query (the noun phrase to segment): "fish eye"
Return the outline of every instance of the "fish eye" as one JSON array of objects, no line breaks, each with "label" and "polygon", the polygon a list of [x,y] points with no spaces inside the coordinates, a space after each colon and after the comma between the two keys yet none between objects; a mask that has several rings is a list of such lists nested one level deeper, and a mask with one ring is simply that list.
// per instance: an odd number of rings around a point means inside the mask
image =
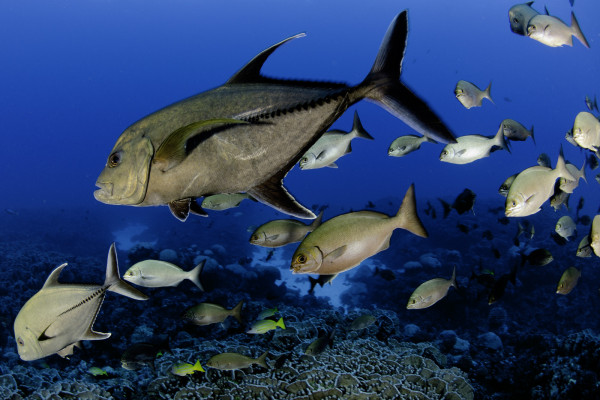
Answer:
[{"label": "fish eye", "polygon": [[307,257],[303,254],[301,254],[296,258],[298,259],[296,259],[298,263],[302,263],[302,264],[306,262],[307,261]]},{"label": "fish eye", "polygon": [[514,23],[519,23],[519,22],[518,18],[514,17],[513,20]]},{"label": "fish eye", "polygon": [[516,206],[516,202],[514,201],[513,200],[511,204],[513,205],[511,206]]},{"label": "fish eye", "polygon": [[18,337],[17,340],[18,345],[20,346],[24,346],[25,344],[22,338],[20,337]]},{"label": "fish eye", "polygon": [[115,152],[110,155],[108,159],[108,166],[111,167],[115,167],[119,165],[121,161],[121,153],[119,152]]},{"label": "fish eye", "polygon": [[448,154],[449,153],[445,150],[443,151],[442,152],[443,157],[444,156]]}]

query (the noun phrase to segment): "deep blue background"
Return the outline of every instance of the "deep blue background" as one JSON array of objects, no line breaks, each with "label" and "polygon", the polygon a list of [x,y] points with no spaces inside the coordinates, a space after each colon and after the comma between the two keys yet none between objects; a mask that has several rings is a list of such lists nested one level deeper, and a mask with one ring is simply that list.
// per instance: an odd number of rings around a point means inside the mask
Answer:
[{"label": "deep blue background", "polygon": [[[264,67],[265,74],[278,77],[360,82],[369,70],[388,24],[397,13],[408,8],[410,29],[402,80],[429,103],[456,134],[495,134],[502,118],[514,118],[528,127],[534,124],[537,145],[530,141],[513,143],[511,155],[503,151],[469,165],[449,165],[438,160],[442,145],[424,144],[421,150],[402,159],[387,157],[387,148],[394,138],[415,132],[374,104],[361,102],[339,119],[333,127],[350,131],[354,108],[376,141],[355,140],[353,153],[338,161],[339,169],[304,171],[294,168],[285,181],[290,191],[304,204],[335,203],[358,207],[370,200],[392,195],[401,196],[412,181],[416,182],[418,200],[440,196],[455,197],[465,186],[503,205],[496,191],[505,178],[536,163],[538,153],[547,152],[555,163],[561,143],[568,159],[580,167],[584,154],[563,139],[578,112],[585,110],[584,96],[598,93],[600,56],[599,1],[576,0],[574,10],[592,48],[588,50],[575,40],[573,48],[551,48],[510,32],[507,11],[516,1],[377,1],[371,2],[321,1],[112,1],[88,1],[36,1],[4,2],[0,3],[0,129],[3,138],[0,153],[2,164],[0,207],[18,210],[30,207],[59,206],[67,209],[82,206],[93,212],[105,212],[113,207],[96,202],[93,197],[94,183],[120,133],[133,122],[162,107],[199,92],[220,85],[258,52],[290,35],[306,31],[309,37],[292,42],[275,52]],[[484,100],[483,107],[467,110],[454,98],[453,89],[460,78],[485,88],[491,79],[494,104]],[[581,185],[575,196],[586,196],[590,214],[596,211],[598,184],[588,169],[588,184]],[[570,22],[570,6],[568,0],[533,3],[538,12],[546,4],[552,14]],[[129,208],[129,216],[144,218],[155,211]]]}]

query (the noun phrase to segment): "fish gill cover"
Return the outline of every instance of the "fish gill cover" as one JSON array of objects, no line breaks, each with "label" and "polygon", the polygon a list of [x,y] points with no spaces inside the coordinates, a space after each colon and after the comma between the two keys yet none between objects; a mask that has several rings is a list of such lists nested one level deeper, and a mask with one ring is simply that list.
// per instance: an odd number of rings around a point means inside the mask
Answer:
[{"label": "fish gill cover", "polygon": [[[599,3],[590,0],[534,2],[524,15],[550,14],[555,41],[527,37],[527,21],[512,31],[508,13],[517,1],[406,1],[380,1],[366,7],[362,2],[191,2],[32,1],[0,4],[1,84],[3,187],[0,203],[1,326],[0,389],[1,398],[208,398],[227,395],[232,398],[515,398],[594,399],[599,390],[598,258],[585,238],[597,245],[593,220],[598,211],[597,158],[587,146],[599,136],[565,140],[581,111],[591,133],[598,115]],[[341,136],[320,159],[338,166],[304,170],[294,165],[283,184],[299,202],[327,220],[361,210],[394,217],[411,182],[415,185],[417,213],[430,237],[423,239],[402,230],[392,232],[389,246],[339,276],[291,275],[290,266],[298,242],[272,248],[249,244],[250,236],[265,222],[292,218],[252,199],[231,202],[231,208],[221,211],[206,208],[208,218],[192,215],[182,224],[164,207],[137,207],[102,204],[93,198],[94,185],[116,140],[127,127],[151,113],[190,96],[220,86],[253,57],[276,42],[305,31],[307,35],[282,46],[267,59],[261,73],[272,78],[360,84],[369,72],[390,21],[403,10],[408,9],[408,35],[400,80],[427,103],[456,136],[482,135],[458,141],[472,144],[455,150],[468,164],[439,161],[446,144],[422,143],[420,148],[400,150],[401,158],[386,153],[395,138],[418,133],[382,108],[362,101],[350,107],[329,129],[353,132],[355,111],[369,140]],[[92,328],[113,334],[107,340],[83,341],[68,360],[54,355],[30,363],[20,360],[12,324],[21,308],[40,289],[53,269],[68,261],[59,282],[102,284],[106,268],[106,252],[115,241],[121,276],[138,261],[158,258],[189,272],[204,261],[200,279],[204,292],[186,278],[177,287],[138,287],[151,298],[143,303],[109,292]],[[552,181],[555,198],[542,201],[542,210],[526,217],[505,217],[505,200],[497,191],[509,176],[538,165],[538,156],[546,153],[555,169],[561,145],[572,178],[584,164],[585,178],[575,187],[545,173],[534,182]],[[211,356],[232,352],[255,361],[267,351],[266,369],[258,363],[232,372],[206,366]],[[199,303],[214,303],[230,312],[221,323],[201,326],[182,316]],[[457,97],[457,83],[461,80],[489,93],[468,110]],[[424,291],[438,301],[424,309],[406,309],[410,298]],[[263,334],[246,334],[263,311],[273,327]],[[571,216],[576,229],[565,233],[555,225],[562,216]],[[304,232],[320,229],[309,220],[298,220]],[[243,300],[239,323],[232,309]],[[506,119],[517,121],[520,126],[502,127]]]}]

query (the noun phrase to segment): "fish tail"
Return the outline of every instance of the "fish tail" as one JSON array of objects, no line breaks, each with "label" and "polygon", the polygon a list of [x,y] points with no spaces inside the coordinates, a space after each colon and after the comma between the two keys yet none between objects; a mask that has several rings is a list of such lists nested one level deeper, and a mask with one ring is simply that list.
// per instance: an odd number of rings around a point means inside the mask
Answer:
[{"label": "fish tail", "polygon": [[286,329],[285,322],[284,324],[283,317],[282,317],[276,322],[276,326],[278,326],[283,329]]},{"label": "fish tail", "polygon": [[458,289],[457,283],[456,280],[456,266],[454,266],[453,272],[452,276],[450,280],[450,285]]},{"label": "fish tail", "polygon": [[193,370],[196,371],[205,372],[205,371],[201,365],[199,360],[197,360],[193,367]]},{"label": "fish tail", "polygon": [[483,96],[488,99],[494,104],[495,104],[491,96],[491,89],[492,83],[491,80],[489,84],[483,93]]},{"label": "fish tail", "polygon": [[310,288],[308,292],[309,294],[314,292],[314,290],[318,282],[318,278],[313,278],[312,276],[308,276],[309,281],[310,285]]},{"label": "fish tail", "polygon": [[409,231],[417,236],[428,237],[428,234],[417,214],[416,202],[414,184],[413,182],[407,191],[398,212],[394,218],[397,222],[396,226]]},{"label": "fish tail", "polygon": [[147,300],[149,297],[133,287],[121,279],[119,273],[117,256],[115,247],[115,243],[112,243],[109,250],[107,262],[106,275],[104,286],[110,291],[138,300]]},{"label": "fish tail", "polygon": [[374,101],[418,132],[439,142],[445,143],[456,142],[455,137],[447,127],[422,99],[416,95],[407,87],[400,82],[400,76],[408,32],[407,10],[403,10],[392,22],[387,31],[380,47],[371,71],[359,87],[367,90],[363,95]]},{"label": "fish tail", "polygon": [[502,129],[499,129],[493,139],[494,141],[494,145],[499,147],[500,148],[509,152],[510,154],[510,150]]},{"label": "fish tail", "polygon": [[438,199],[442,205],[443,206],[444,218],[448,218],[447,217],[451,211],[451,209],[452,209],[450,204],[440,198],[438,198]]},{"label": "fish tail", "polygon": [[241,310],[244,302],[242,299],[231,311],[231,315],[240,323],[242,323],[241,314]]},{"label": "fish tail", "polygon": [[579,171],[579,178],[583,179],[587,184],[587,181],[585,173],[586,160],[584,158],[583,164],[580,170]]},{"label": "fish tail", "polygon": [[318,227],[322,223],[323,211],[321,211],[317,217],[310,225],[311,232]]},{"label": "fish tail", "polygon": [[204,291],[203,287],[200,281],[200,276],[201,274],[206,261],[206,259],[204,259],[192,270],[190,271],[188,275],[188,279],[192,281],[200,290]]},{"label": "fish tail", "polygon": [[268,351],[265,351],[264,353],[255,360],[255,363],[267,369],[269,368],[266,362],[266,358],[269,354]]},{"label": "fish tail", "polygon": [[582,31],[581,30],[577,20],[573,11],[572,10],[571,17],[571,29],[574,36],[587,48],[591,47],[590,46]]},{"label": "fish tail", "polygon": [[530,130],[531,136],[531,137],[534,143],[535,145],[536,143],[534,135],[534,128],[533,124]]},{"label": "fish tail", "polygon": [[576,179],[569,171],[566,167],[566,165],[562,149],[562,145],[561,147],[555,170],[557,177],[561,177],[571,181],[575,181]]},{"label": "fish tail", "polygon": [[354,116],[352,132],[355,138],[356,137],[365,138],[365,139],[374,140],[374,139],[364,128],[360,120],[357,112],[355,110]]}]

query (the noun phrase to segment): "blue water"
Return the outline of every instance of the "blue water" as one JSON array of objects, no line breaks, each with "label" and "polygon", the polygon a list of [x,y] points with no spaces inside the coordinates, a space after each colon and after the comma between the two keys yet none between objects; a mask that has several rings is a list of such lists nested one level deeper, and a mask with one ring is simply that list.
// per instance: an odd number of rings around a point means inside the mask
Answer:
[{"label": "blue water", "polygon": [[[264,66],[263,73],[271,77],[359,83],[369,71],[388,25],[398,12],[409,9],[409,37],[400,80],[422,97],[457,136],[472,134],[494,135],[502,119],[511,118],[535,129],[536,141],[512,142],[511,153],[500,151],[466,166],[439,162],[442,145],[424,144],[420,150],[401,159],[387,156],[387,147],[398,135],[415,134],[409,127],[373,103],[359,102],[334,123],[333,128],[350,131],[355,109],[374,141],[355,139],[352,153],[337,161],[339,168],[302,171],[296,166],[285,179],[286,188],[304,205],[329,205],[325,219],[374,202],[378,211],[394,214],[408,185],[415,182],[419,212],[432,238],[420,241],[404,232],[394,234],[391,248],[322,290],[317,288],[326,309],[372,309],[372,305],[395,312],[401,320],[397,330],[412,322],[424,330],[423,341],[434,342],[445,328],[474,339],[487,330],[480,325],[487,319],[488,305],[465,300],[454,292],[431,309],[407,313],[404,304],[418,283],[437,276],[450,277],[453,262],[458,262],[464,284],[481,261],[503,273],[509,271],[509,251],[517,222],[501,225],[490,208],[503,207],[505,201],[496,191],[505,178],[535,164],[539,153],[547,153],[555,165],[561,144],[567,159],[580,168],[587,154],[563,140],[579,111],[586,111],[585,96],[599,95],[600,3],[592,0],[534,2],[533,7],[542,13],[545,4],[552,14],[569,23],[572,9],[591,46],[589,50],[574,38],[574,47],[552,48],[509,31],[507,11],[516,1],[345,1],[124,1],[82,1],[12,1],[0,3],[0,128],[3,140],[0,152],[2,163],[0,210],[4,296],[13,298],[3,319],[4,353],[16,353],[11,322],[21,305],[40,288],[51,269],[63,262],[96,265],[79,275],[76,268],[68,275],[74,281],[102,279],[107,248],[117,240],[122,273],[127,267],[129,248],[140,242],[152,242],[158,251],[171,247],[186,256],[188,270],[196,250],[222,244],[228,251],[219,262],[226,265],[248,258],[245,269],[258,264],[268,253],[247,243],[247,228],[284,216],[259,203],[244,202],[240,208],[202,218],[192,216],[183,224],[174,219],[166,207],[141,208],[101,204],[94,199],[95,182],[120,132],[145,115],[191,95],[219,86],[261,50],[300,31],[308,35],[278,49]],[[578,238],[560,247],[550,237],[557,219],[568,211],[554,212],[546,202],[543,212],[528,218],[537,229],[530,248],[547,247],[556,258],[552,265],[524,272],[516,289],[510,283],[504,304],[513,325],[508,335],[549,333],[556,342],[583,331],[598,335],[598,321],[594,312],[586,320],[574,316],[598,303],[596,258],[576,259],[575,248],[590,226],[578,226]],[[113,368],[119,372],[119,338],[127,335],[108,323],[110,301],[153,314],[141,305],[109,295],[98,322],[114,336],[66,362],[54,360],[50,367],[63,372],[97,356],[93,348],[107,349],[113,343]],[[281,272],[277,284],[289,289],[288,307],[306,304],[307,277],[292,276],[287,267],[295,245],[277,251],[270,265]],[[475,351],[470,357],[476,365],[456,364],[467,372],[479,396],[490,397],[501,380],[493,381],[494,370]],[[494,104],[484,99],[482,107],[467,110],[454,97],[454,86],[462,78],[484,89],[491,80]],[[570,199],[572,217],[579,198],[586,199],[582,213],[593,217],[599,210],[597,171],[586,169],[587,183],[582,182]],[[450,202],[467,186],[477,194],[475,213],[443,219],[438,197]],[[556,300],[555,285],[562,271],[571,264],[586,268],[577,288],[564,299]],[[444,268],[417,273],[403,269],[404,264],[430,252],[442,261]],[[378,262],[397,272],[395,282],[381,280],[365,285]],[[11,357],[0,360],[5,375],[24,365],[31,374],[37,368]],[[181,290],[168,292],[184,301],[216,301],[208,292],[201,298],[187,299],[181,293],[198,293],[187,283]],[[512,359],[511,351],[542,351],[523,344],[506,349],[502,359]],[[222,290],[220,297],[232,307],[241,293]],[[437,208],[437,219],[424,215],[427,199]],[[456,229],[456,223],[479,226],[466,235]],[[495,233],[493,245],[480,237],[485,228]],[[546,398],[531,387],[518,392]],[[497,261],[490,252],[494,245],[504,256]],[[517,386],[501,390],[508,397]],[[370,291],[389,295],[372,297]],[[589,375],[573,377],[586,382]],[[178,324],[168,332],[177,335]],[[462,253],[454,260],[451,251]]]}]

